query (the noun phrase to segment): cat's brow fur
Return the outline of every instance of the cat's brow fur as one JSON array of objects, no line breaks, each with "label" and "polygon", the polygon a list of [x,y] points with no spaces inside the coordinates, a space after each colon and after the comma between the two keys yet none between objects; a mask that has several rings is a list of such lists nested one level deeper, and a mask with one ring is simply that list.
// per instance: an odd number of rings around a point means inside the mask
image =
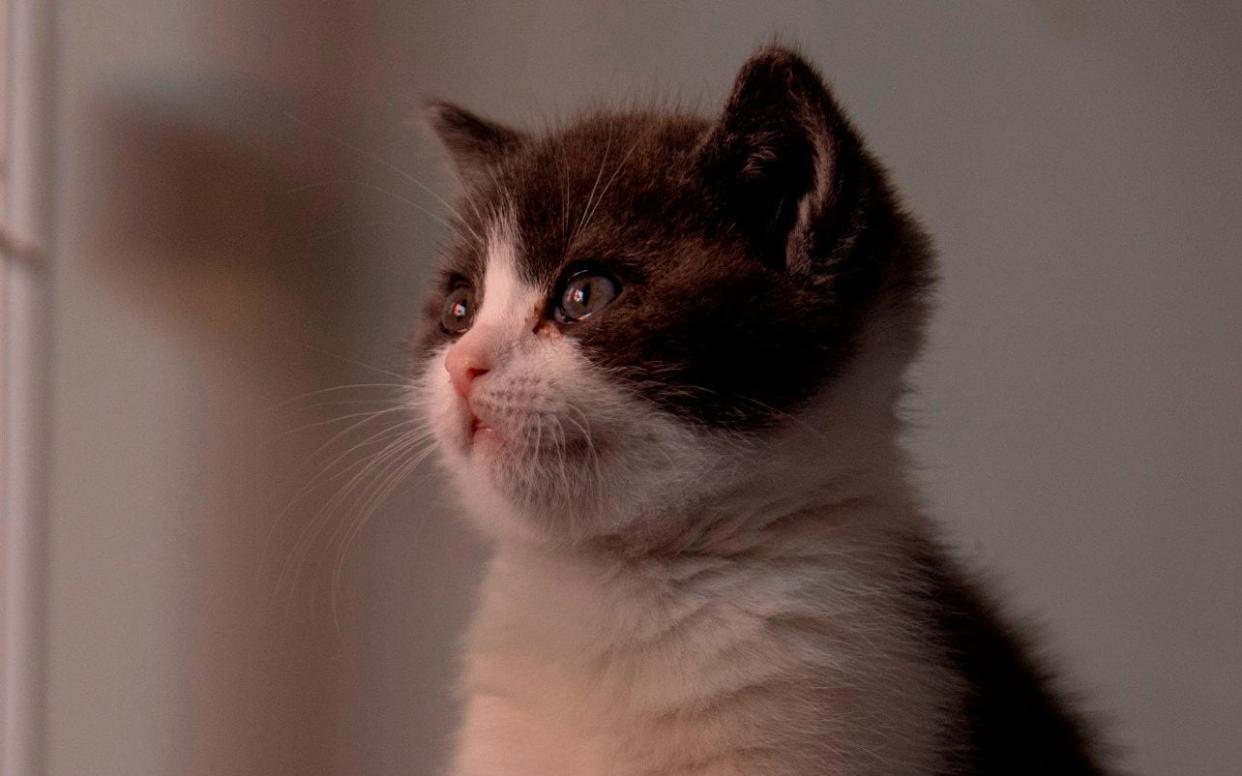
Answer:
[{"label": "cat's brow fur", "polygon": [[[920,346],[935,268],[927,239],[899,205],[887,179],[813,68],[794,52],[773,46],[748,60],[721,115],[712,119],[664,112],[597,112],[540,137],[510,129],[443,102],[432,105],[431,121],[451,152],[464,185],[459,235],[429,301],[418,345],[420,403],[438,433],[441,454],[471,516],[497,543],[465,654],[465,718],[454,759],[453,776],[708,776],[1100,774],[1088,737],[994,607],[941,548],[906,478],[896,408],[905,368]],[[474,289],[478,328],[461,337],[493,355],[465,405],[449,385],[444,358],[459,340],[438,325],[448,291],[464,286]],[[603,271],[620,282],[621,293],[601,314],[570,324],[553,313],[567,274],[575,270]],[[501,430],[505,447],[489,453],[473,447],[466,407]]]}]

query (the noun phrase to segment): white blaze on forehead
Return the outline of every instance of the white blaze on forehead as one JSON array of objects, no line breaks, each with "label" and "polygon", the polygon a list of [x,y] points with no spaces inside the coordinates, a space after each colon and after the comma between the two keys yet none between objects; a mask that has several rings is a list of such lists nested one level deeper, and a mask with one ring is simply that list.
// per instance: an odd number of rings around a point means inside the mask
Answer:
[{"label": "white blaze on forehead", "polygon": [[539,290],[520,276],[517,265],[518,243],[511,220],[506,219],[495,223],[488,229],[488,234],[481,305],[477,312],[474,327],[486,327],[512,332],[525,326],[539,302]]}]

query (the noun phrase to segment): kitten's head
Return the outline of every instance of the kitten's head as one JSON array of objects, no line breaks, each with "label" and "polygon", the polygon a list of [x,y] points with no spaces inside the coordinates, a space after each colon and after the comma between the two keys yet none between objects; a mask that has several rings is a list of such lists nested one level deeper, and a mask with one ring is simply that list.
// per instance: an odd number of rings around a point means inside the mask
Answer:
[{"label": "kitten's head", "polygon": [[880,438],[865,429],[887,425],[903,368],[918,346],[930,263],[922,238],[895,205],[884,179],[816,72],[795,53],[770,47],[759,52],[742,69],[723,113],[714,120],[667,113],[597,113],[546,136],[534,136],[495,124],[448,104],[432,106],[432,124],[452,154],[464,186],[457,239],[429,301],[418,346],[420,403],[435,431],[440,451],[474,517],[493,531],[566,542],[677,529],[665,523],[723,490],[758,479],[785,491],[813,484],[817,476],[863,460]]}]

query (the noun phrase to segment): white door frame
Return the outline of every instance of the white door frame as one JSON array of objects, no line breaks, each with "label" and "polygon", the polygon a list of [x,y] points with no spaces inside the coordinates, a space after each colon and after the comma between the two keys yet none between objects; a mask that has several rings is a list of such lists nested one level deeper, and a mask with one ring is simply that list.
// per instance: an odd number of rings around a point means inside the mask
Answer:
[{"label": "white door frame", "polygon": [[40,776],[43,772],[43,730],[47,561],[48,341],[49,330],[48,257],[51,229],[53,159],[51,147],[54,94],[53,62],[54,0],[0,0],[0,123],[0,344],[0,703],[0,772],[8,776]]}]

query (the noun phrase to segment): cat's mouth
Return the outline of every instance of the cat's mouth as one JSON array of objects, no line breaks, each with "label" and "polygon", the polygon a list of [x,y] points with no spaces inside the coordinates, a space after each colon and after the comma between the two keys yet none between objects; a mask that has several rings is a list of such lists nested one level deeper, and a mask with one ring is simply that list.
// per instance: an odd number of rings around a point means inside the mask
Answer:
[{"label": "cat's mouth", "polygon": [[596,444],[584,434],[580,423],[559,419],[551,412],[521,411],[510,408],[492,406],[485,402],[463,404],[464,447],[467,452],[492,458],[497,454],[547,455],[556,458],[561,464],[596,452]]},{"label": "cat's mouth", "polygon": [[481,444],[497,444],[502,441],[502,437],[495,427],[471,412],[468,427],[468,436],[472,446],[477,446]]},{"label": "cat's mouth", "polygon": [[524,439],[519,429],[513,427],[511,414],[487,401],[463,401],[463,414],[465,422],[465,445],[467,450],[474,453],[496,453],[506,449],[510,450]]}]

